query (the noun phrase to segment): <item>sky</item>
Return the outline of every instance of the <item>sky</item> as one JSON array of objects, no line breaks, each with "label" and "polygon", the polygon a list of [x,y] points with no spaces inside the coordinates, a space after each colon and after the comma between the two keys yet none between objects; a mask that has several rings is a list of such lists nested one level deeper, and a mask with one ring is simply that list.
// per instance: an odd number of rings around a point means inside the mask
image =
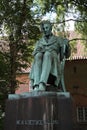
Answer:
[{"label": "sky", "polygon": [[[46,16],[44,16],[42,20],[46,20],[55,21],[56,19],[56,13],[52,13],[54,12],[50,13],[47,13]],[[70,21],[66,22],[66,30],[73,31],[74,29],[74,21]],[[65,17],[66,20],[73,19],[73,16],[71,15],[67,17]]]}]

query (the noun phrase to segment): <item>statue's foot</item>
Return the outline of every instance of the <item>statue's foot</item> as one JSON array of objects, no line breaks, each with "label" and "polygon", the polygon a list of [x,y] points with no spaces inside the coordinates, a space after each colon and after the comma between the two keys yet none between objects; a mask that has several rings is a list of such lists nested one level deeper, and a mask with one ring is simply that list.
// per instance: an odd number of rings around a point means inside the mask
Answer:
[{"label": "statue's foot", "polygon": [[33,90],[34,91],[38,91],[39,90],[39,86],[37,85],[36,85]]},{"label": "statue's foot", "polygon": [[39,91],[45,91],[46,89],[46,85],[44,83],[40,83],[39,86]]}]

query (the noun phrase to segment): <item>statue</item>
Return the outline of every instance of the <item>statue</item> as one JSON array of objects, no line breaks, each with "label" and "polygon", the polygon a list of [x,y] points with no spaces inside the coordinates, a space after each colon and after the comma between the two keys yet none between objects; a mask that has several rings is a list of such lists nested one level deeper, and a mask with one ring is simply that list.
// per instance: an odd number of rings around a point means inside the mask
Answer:
[{"label": "statue", "polygon": [[[62,78],[61,77],[61,70],[63,69],[60,69],[65,67],[61,67],[61,63],[63,63],[65,57],[70,57],[66,55],[69,54],[65,51],[68,51],[68,45],[69,47],[68,40],[65,38],[58,37],[52,34],[52,26],[50,22],[48,21],[42,21],[41,26],[41,30],[43,33],[42,39],[41,37],[39,40],[40,41],[37,41],[35,48],[33,52],[34,60],[32,64],[32,66],[30,74],[30,79],[31,83],[30,85],[31,89],[33,89],[35,91],[46,91],[46,88],[49,83],[50,85],[50,81],[52,82],[53,86],[58,87],[59,84]],[[65,86],[63,86],[63,91],[65,91]],[[51,76],[52,77],[51,79],[53,80],[50,80],[50,78]]]}]

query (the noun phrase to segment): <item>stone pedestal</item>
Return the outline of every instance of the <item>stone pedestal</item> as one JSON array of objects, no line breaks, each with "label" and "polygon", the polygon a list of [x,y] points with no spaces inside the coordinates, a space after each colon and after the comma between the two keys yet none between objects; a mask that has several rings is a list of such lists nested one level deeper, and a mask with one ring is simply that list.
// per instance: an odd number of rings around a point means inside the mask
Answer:
[{"label": "stone pedestal", "polygon": [[5,130],[71,130],[73,129],[72,114],[72,100],[69,93],[55,92],[30,92],[28,93],[24,93],[19,95],[13,94],[15,95],[9,95],[9,97],[6,104],[6,111],[5,126]]}]

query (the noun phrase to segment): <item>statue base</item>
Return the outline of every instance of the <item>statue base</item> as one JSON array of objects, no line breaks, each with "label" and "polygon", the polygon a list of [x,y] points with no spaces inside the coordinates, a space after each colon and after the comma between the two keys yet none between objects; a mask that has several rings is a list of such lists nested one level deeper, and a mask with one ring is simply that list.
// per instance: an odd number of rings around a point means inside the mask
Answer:
[{"label": "statue base", "polygon": [[72,110],[72,97],[71,99],[70,93],[66,92],[30,92],[28,93],[24,93],[19,95],[15,94],[10,94],[8,99],[6,103],[6,111],[5,126],[5,130],[72,130],[73,128]]}]

